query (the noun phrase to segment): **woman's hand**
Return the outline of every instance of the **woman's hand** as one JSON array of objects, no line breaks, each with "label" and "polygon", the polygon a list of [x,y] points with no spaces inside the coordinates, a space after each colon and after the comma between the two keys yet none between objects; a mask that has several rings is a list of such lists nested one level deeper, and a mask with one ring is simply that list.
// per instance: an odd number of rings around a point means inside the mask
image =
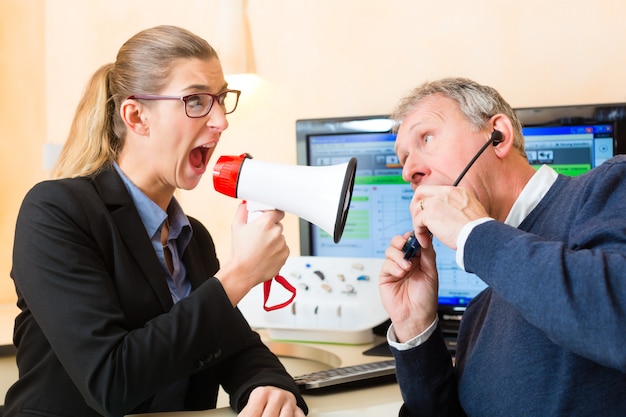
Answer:
[{"label": "woman's hand", "polygon": [[265,386],[255,388],[251,393],[247,403],[238,415],[238,417],[305,417],[304,413],[297,405],[295,396],[291,392],[275,387]]},{"label": "woman's hand", "polygon": [[280,222],[284,216],[284,212],[275,210],[261,212],[254,220],[248,222],[248,215],[246,204],[242,203],[238,208],[232,226],[232,259],[221,268],[216,275],[224,288],[234,306],[255,286],[276,276],[285,262],[289,254],[289,250],[283,232],[283,227]]}]

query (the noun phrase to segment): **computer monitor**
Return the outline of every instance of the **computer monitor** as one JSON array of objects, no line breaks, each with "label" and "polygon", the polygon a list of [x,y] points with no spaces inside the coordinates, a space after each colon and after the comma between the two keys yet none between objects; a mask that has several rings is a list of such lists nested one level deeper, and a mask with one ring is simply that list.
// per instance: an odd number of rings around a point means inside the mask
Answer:
[{"label": "computer monitor", "polygon": [[530,164],[537,168],[545,164],[552,166],[559,173],[571,176],[579,175],[609,159],[615,155],[615,149],[613,144],[615,127],[613,123],[599,123],[587,125],[559,126],[532,126],[523,128],[526,154]]},{"label": "computer monitor", "polygon": [[[384,253],[392,237],[411,230],[412,224],[408,207],[413,195],[410,185],[402,181],[401,168],[394,150],[395,135],[391,132],[392,124],[386,115],[307,119],[296,120],[297,157],[300,165],[325,165],[341,163],[354,156],[358,160],[354,189],[347,220],[341,242],[334,244],[332,237],[316,226],[301,219],[300,226],[301,256],[322,256],[384,258]],[[598,165],[615,154],[624,152],[626,128],[626,104],[604,104],[600,105],[569,106],[515,109],[524,127],[527,154],[534,167],[549,164],[558,172],[567,175],[578,175]],[[487,286],[476,276],[463,271],[456,265],[455,252],[434,239],[439,275],[439,310],[463,311],[471,299]]]}]

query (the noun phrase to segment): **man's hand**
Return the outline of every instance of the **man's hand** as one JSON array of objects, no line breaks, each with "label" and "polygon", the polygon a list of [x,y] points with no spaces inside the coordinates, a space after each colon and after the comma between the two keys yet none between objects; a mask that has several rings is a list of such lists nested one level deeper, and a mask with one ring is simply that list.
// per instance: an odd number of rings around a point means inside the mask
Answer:
[{"label": "man's hand", "polygon": [[472,221],[489,216],[482,204],[470,190],[461,187],[424,185],[416,188],[410,208],[414,226],[418,240],[421,244],[425,239],[425,231],[429,231],[440,241],[449,248],[456,250],[456,243],[458,235],[466,224]]},{"label": "man's hand", "polygon": [[404,342],[420,334],[430,326],[436,318],[438,302],[438,276],[436,268],[435,254],[432,244],[422,247],[415,257],[410,261],[405,260],[401,249],[409,234],[403,236],[397,236],[393,238],[390,245],[386,251],[386,258],[382,266],[379,281],[379,288],[383,304],[390,317],[399,342]]}]

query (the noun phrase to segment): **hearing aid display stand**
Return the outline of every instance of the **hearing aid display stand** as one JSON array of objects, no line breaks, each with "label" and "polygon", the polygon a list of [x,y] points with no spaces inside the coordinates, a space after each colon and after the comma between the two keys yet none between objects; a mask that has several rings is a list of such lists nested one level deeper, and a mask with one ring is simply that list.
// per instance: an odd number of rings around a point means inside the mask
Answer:
[{"label": "hearing aid display stand", "polygon": [[[293,303],[282,309],[266,312],[263,308],[262,285],[255,286],[238,305],[240,309],[253,328],[266,328],[271,339],[276,340],[302,341],[349,344],[362,344],[371,342],[374,338],[372,328],[384,322],[388,316],[382,305],[378,288],[378,276],[383,260],[370,258],[350,258],[301,256],[289,258],[279,273],[298,289]],[[276,304],[290,295],[278,285],[273,285],[270,295],[270,303]]]}]

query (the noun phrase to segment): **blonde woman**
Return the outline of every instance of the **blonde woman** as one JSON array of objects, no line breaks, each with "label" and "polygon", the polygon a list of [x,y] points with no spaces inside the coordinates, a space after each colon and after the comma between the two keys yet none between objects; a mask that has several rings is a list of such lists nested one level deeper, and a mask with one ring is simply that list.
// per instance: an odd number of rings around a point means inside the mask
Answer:
[{"label": "blonde woman", "polygon": [[233,236],[232,260],[220,266],[210,234],[197,220],[186,216],[174,196],[175,190],[196,188],[228,122],[226,116],[235,110],[240,92],[228,89],[217,54],[206,41],[180,27],[162,26],[139,32],[122,46],[114,63],[103,66],[94,74],[79,106],[66,144],[55,169],[56,179],[38,184],[25,197],[17,222],[12,273],[21,310],[14,329],[20,378],[6,394],[5,416],[121,416],[132,413],[214,409],[220,384],[230,395],[231,407],[243,416],[304,416],[308,410],[291,377],[250,327],[235,306],[252,287],[276,275],[289,254],[282,231],[283,212],[269,211],[248,225],[245,205],[239,207],[232,226]]}]

